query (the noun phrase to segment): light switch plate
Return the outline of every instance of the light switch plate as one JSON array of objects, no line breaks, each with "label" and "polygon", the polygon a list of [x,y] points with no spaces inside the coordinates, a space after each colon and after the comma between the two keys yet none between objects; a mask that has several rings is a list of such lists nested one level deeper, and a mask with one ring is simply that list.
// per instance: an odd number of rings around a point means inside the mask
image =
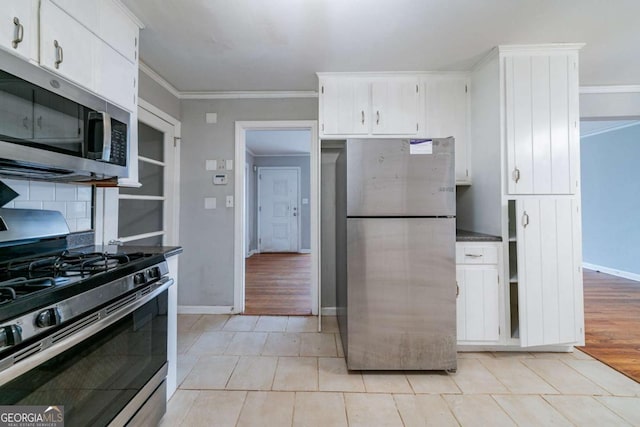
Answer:
[{"label": "light switch plate", "polygon": [[233,168],[233,160],[225,160],[225,166],[226,170],[232,170]]},{"label": "light switch plate", "polygon": [[217,170],[217,160],[206,160],[206,170]]},{"label": "light switch plate", "polygon": [[206,123],[210,124],[214,124],[217,123],[217,113],[206,113],[205,115]]},{"label": "light switch plate", "polygon": [[220,159],[222,160],[218,160],[217,163],[219,170],[225,170],[226,168],[226,163],[224,159]]},{"label": "light switch plate", "polygon": [[205,209],[216,209],[216,198],[214,197],[207,197],[203,200],[205,200]]},{"label": "light switch plate", "polygon": [[234,203],[233,196],[229,195],[227,196],[226,197],[226,206],[227,208],[231,208],[234,207]]},{"label": "light switch plate", "polygon": [[307,198],[303,198],[302,200],[302,204],[305,205],[307,205],[309,203],[309,199]]}]

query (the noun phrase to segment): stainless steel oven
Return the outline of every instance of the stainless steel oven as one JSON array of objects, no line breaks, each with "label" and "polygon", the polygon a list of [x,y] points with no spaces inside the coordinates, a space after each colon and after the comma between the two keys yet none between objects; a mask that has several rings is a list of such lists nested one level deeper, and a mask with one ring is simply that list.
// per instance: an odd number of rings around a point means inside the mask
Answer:
[{"label": "stainless steel oven", "polygon": [[65,246],[67,229],[60,212],[0,209],[0,217],[7,230],[0,231],[0,405],[64,406],[64,419],[67,426],[156,425],[165,412],[166,398],[168,311],[168,290],[173,284],[162,250],[130,251],[126,248],[119,248],[114,252],[103,252],[103,247],[87,246],[76,248]]},{"label": "stainless steel oven", "polygon": [[65,422],[69,425],[88,425],[95,426],[132,424],[155,425],[165,413],[167,361],[167,289],[174,281],[168,278],[121,298],[100,309],[83,316],[62,328],[53,330],[34,343],[16,349],[11,358],[13,366],[0,373],[0,405],[64,405]]}]

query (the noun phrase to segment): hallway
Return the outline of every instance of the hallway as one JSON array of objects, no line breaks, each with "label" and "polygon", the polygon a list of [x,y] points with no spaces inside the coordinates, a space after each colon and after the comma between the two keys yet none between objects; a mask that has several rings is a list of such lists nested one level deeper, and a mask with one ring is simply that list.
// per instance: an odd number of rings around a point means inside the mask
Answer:
[{"label": "hallway", "polygon": [[244,314],[265,315],[311,315],[311,255],[295,253],[263,253],[253,255],[245,260],[245,309]]}]

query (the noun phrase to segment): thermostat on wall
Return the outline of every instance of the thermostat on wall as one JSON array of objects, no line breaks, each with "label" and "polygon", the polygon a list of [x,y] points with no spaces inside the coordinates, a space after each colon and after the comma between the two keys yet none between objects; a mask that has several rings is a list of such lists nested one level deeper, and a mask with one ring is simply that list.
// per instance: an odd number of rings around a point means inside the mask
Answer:
[{"label": "thermostat on wall", "polygon": [[215,174],[213,178],[213,184],[216,185],[226,185],[228,182],[227,175],[225,174]]}]

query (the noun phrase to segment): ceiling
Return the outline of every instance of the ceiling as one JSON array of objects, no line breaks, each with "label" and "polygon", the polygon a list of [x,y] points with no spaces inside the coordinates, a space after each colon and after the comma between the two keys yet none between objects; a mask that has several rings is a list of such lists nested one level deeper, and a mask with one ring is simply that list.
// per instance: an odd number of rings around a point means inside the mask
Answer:
[{"label": "ceiling", "polygon": [[256,156],[298,155],[310,155],[311,130],[246,130],[246,146],[249,152]]},{"label": "ceiling", "polygon": [[467,70],[493,47],[500,44],[571,42],[586,42],[580,58],[580,85],[613,85],[640,84],[640,55],[638,50],[640,5],[639,0],[618,0],[611,2],[600,0],[563,1],[549,0],[277,0],[164,0],[121,0],[146,26],[140,37],[141,60],[180,91],[317,90],[316,71],[416,71]]}]

